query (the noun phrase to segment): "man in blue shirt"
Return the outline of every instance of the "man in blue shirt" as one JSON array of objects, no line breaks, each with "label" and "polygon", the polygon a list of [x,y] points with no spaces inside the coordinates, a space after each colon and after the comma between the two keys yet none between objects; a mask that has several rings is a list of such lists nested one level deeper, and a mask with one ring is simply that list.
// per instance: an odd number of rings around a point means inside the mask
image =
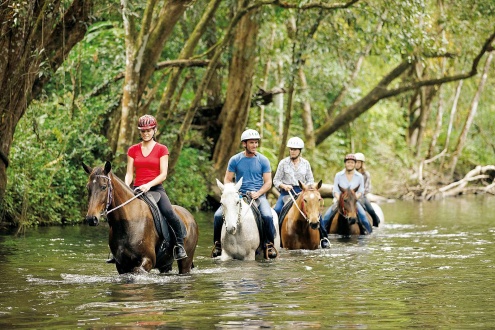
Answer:
[{"label": "man in blue shirt", "polygon": [[[241,140],[244,150],[230,158],[224,179],[224,183],[229,183],[236,182],[242,177],[242,185],[239,192],[244,195],[249,192],[252,198],[259,201],[258,207],[262,217],[264,226],[263,230],[266,236],[266,240],[264,243],[265,255],[271,258],[276,258],[278,253],[274,245],[274,240],[276,232],[274,227],[271,207],[267,199],[265,193],[272,187],[271,170],[269,160],[263,155],[257,152],[258,145],[261,138],[258,132],[249,128],[241,134]],[[215,212],[214,219],[214,246],[211,256],[213,258],[221,255],[221,233],[223,221],[222,212],[222,206]]]},{"label": "man in blue shirt", "polygon": [[[339,186],[345,189],[348,188],[354,189],[359,186],[356,196],[358,200],[364,194],[364,180],[362,175],[355,170],[356,158],[354,154],[349,154],[345,156],[345,169],[339,172],[335,176],[333,190],[333,195],[337,202],[339,200],[340,192]],[[364,209],[362,205],[358,202],[357,207],[358,216],[361,223],[368,233],[372,233],[372,228],[369,222]],[[335,203],[327,210],[322,219],[322,225],[327,231],[337,209],[337,204]]]}]

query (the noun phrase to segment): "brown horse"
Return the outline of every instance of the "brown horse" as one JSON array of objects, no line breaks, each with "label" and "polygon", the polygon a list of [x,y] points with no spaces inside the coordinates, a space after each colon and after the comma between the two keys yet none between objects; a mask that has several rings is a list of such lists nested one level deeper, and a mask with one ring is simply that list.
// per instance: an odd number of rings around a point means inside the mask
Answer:
[{"label": "brown horse", "polygon": [[[155,227],[152,213],[148,205],[143,200],[135,198],[133,191],[121,180],[111,172],[111,164],[107,161],[104,167],[97,167],[93,169],[83,163],[83,167],[89,175],[87,187],[89,194],[88,210],[86,220],[90,226],[97,226],[101,215],[106,213],[109,225],[109,246],[116,260],[116,267],[119,274],[148,272],[156,267],[161,273],[171,271],[173,262],[173,244],[169,244],[163,253],[160,249],[164,240],[159,235]],[[187,235],[184,239],[184,244],[188,257],[178,261],[179,274],[189,273],[193,265],[193,257],[198,239],[198,227],[192,215],[182,207],[174,205],[173,209],[186,227]]]},{"label": "brown horse", "polygon": [[347,237],[354,235],[362,235],[367,234],[363,226],[359,224],[357,209],[357,200],[356,193],[359,188],[359,186],[353,189],[347,188],[342,188],[339,184],[339,188],[341,192],[338,203],[337,212],[331,221],[329,230],[329,234],[338,234]]},{"label": "brown horse", "polygon": [[297,199],[285,217],[282,225],[281,232],[282,246],[290,250],[297,249],[303,249],[314,250],[318,248],[320,243],[320,235],[319,231],[320,221],[320,206],[322,199],[318,190],[322,184],[321,180],[316,184],[303,185],[299,180],[299,184],[302,190]]}]

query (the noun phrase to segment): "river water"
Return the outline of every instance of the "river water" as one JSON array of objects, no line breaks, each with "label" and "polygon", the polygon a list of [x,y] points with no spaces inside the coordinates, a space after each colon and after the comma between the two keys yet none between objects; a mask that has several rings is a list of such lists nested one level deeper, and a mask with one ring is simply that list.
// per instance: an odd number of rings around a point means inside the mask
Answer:
[{"label": "river water", "polygon": [[272,328],[281,329],[328,328],[386,329],[397,328],[431,328],[440,329],[491,328],[495,326],[495,285],[494,276],[495,196],[470,196],[423,203],[401,201],[381,205],[386,219],[385,223],[370,236],[347,240],[331,237],[331,250],[303,251],[281,251],[279,259],[274,261],[224,262],[210,259],[213,213],[195,213],[200,229],[200,239],[196,251],[194,268],[191,275],[178,276],[176,266],[171,274],[161,275],[154,271],[145,275],[118,275],[114,266],[104,262],[108,255],[106,222],[98,227],[76,226],[30,229],[22,236],[0,235],[0,328],[5,329],[152,329]]}]

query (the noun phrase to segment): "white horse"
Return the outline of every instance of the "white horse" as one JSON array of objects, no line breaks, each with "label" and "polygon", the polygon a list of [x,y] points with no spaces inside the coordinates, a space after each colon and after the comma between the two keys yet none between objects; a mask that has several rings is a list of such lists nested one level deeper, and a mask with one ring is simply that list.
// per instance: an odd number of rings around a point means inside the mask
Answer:
[{"label": "white horse", "polygon": [[379,217],[380,221],[380,225],[382,225],[383,224],[385,219],[384,218],[384,214],[381,208],[377,203],[373,202],[370,203],[378,217]]},{"label": "white horse", "polygon": [[[221,239],[222,252],[221,257],[222,261],[231,259],[244,260],[255,260],[256,251],[260,244],[260,238],[258,229],[253,212],[248,204],[241,197],[239,190],[242,184],[242,178],[236,183],[230,183],[222,184],[217,178],[217,184],[222,192],[221,201],[223,212],[224,224],[222,228]],[[278,231],[278,218],[276,212],[272,209],[273,220],[276,231],[274,246],[278,249],[280,248],[280,239]]]}]

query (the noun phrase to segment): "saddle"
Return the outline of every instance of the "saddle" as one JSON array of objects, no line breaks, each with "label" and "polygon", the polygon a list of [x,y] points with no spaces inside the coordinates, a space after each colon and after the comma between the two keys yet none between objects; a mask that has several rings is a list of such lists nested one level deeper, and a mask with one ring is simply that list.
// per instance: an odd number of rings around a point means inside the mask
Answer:
[{"label": "saddle", "polygon": [[[167,249],[171,246],[175,245],[176,241],[175,235],[172,235],[173,230],[170,230],[168,222],[159,209],[157,203],[161,197],[160,193],[152,191],[148,191],[147,193],[141,195],[139,199],[143,200],[150,208],[153,218],[156,229],[159,237],[163,239],[162,243],[156,250],[157,258],[164,254],[166,249]],[[186,228],[183,222],[180,221],[182,231],[186,236]]]},{"label": "saddle", "polygon": [[[266,239],[265,234],[263,229],[263,225],[264,223],[259,210],[258,207],[257,201],[256,201],[251,205],[251,209],[253,213],[258,229],[260,240],[260,248],[262,248],[264,243]],[[251,202],[252,198],[248,195],[244,195],[243,198],[245,202],[249,205]]]}]

